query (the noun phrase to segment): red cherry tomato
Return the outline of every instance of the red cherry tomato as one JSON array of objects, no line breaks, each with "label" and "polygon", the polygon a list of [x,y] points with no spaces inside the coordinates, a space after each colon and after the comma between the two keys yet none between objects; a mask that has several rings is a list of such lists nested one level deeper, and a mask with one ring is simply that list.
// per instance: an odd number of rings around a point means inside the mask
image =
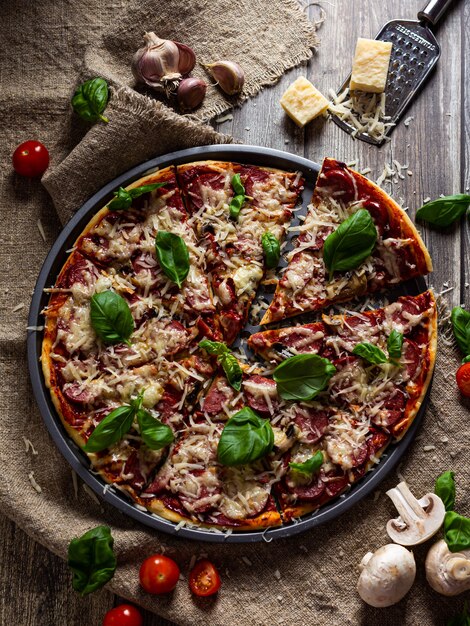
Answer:
[{"label": "red cherry tomato", "polygon": [[142,563],[139,574],[140,584],[146,592],[154,594],[163,594],[171,592],[175,587],[179,579],[180,570],[176,562],[170,558],[160,554],[156,554],[149,557]]},{"label": "red cherry tomato", "polygon": [[215,594],[219,589],[221,585],[221,580],[217,570],[213,564],[208,559],[203,559],[197,563],[191,571],[189,577],[189,585],[192,592],[198,596],[209,596]]},{"label": "red cherry tomato", "polygon": [[29,140],[23,143],[18,146],[13,154],[13,167],[18,174],[28,177],[34,177],[42,175],[49,165],[49,153],[46,147],[38,141]]},{"label": "red cherry tomato", "polygon": [[122,604],[112,609],[105,614],[102,626],[143,626],[143,617],[139,610],[134,606],[127,604]]},{"label": "red cherry tomato", "polygon": [[470,397],[470,361],[461,365],[458,370],[456,374],[456,378],[458,387],[461,393],[466,397]]}]

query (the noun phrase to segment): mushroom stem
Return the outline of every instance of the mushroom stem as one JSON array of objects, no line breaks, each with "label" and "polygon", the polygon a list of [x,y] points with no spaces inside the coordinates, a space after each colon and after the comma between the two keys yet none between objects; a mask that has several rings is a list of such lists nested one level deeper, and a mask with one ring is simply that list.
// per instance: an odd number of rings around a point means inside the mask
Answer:
[{"label": "mushroom stem", "polygon": [[393,502],[399,514],[397,518],[389,520],[387,524],[387,532],[392,540],[401,545],[408,546],[423,543],[437,532],[443,523],[445,515],[445,507],[441,499],[435,494],[429,493],[419,500],[412,494],[407,484],[403,481],[394,488],[386,492]]},{"label": "mushroom stem", "polygon": [[444,540],[440,540],[430,548],[425,562],[426,576],[428,582],[433,589],[439,593],[448,596],[454,596],[464,592],[470,588],[470,550],[465,550],[458,553],[452,553]]}]

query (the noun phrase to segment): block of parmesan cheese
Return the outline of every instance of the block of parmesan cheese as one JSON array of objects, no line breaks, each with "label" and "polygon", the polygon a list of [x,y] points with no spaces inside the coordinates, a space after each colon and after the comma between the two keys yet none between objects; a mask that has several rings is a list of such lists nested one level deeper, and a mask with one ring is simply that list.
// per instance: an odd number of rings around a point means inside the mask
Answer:
[{"label": "block of parmesan cheese", "polygon": [[299,77],[290,85],[281,98],[280,103],[287,114],[298,126],[302,127],[316,117],[325,112],[329,105],[329,101],[313,86],[313,84],[304,77]]},{"label": "block of parmesan cheese", "polygon": [[350,84],[350,90],[359,90],[372,93],[382,93],[385,89],[392,47],[392,43],[382,41],[359,38],[357,43],[353,65]]}]

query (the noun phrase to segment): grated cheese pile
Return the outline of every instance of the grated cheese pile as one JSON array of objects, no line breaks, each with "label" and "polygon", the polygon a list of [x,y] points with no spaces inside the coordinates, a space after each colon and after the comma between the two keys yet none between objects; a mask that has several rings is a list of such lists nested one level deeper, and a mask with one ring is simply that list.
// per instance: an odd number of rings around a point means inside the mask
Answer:
[{"label": "grated cheese pile", "polygon": [[390,120],[391,118],[385,114],[385,93],[379,94],[361,92],[357,91],[352,94],[347,87],[343,92],[338,95],[332,90],[328,91],[332,101],[329,107],[329,112],[356,129],[350,134],[355,137],[362,132],[375,140],[380,141],[384,140],[390,128],[395,125]]}]

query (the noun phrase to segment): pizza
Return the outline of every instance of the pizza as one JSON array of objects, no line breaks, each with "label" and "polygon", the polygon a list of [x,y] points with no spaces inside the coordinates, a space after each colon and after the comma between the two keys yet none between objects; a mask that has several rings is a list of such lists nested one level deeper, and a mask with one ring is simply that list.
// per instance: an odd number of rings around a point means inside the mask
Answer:
[{"label": "pizza", "polygon": [[[261,283],[270,283],[280,271],[268,270],[262,240],[267,231],[283,246],[304,184],[301,173],[229,162],[202,161],[163,169],[137,180],[96,213],[76,241],[49,295],[41,359],[46,384],[66,432],[88,457],[91,467],[113,489],[121,490],[138,507],[176,523],[223,530],[245,531],[279,526],[313,510],[344,492],[378,462],[386,446],[402,437],[414,419],[426,393],[434,366],[436,337],[436,307],[432,293],[403,297],[382,308],[327,315],[310,323],[266,330],[243,338],[247,318]],[[316,359],[329,374],[311,397],[286,397],[275,372],[299,358]],[[416,249],[405,243],[410,266],[414,249],[416,270],[424,273],[430,268],[422,242]],[[382,233],[392,227],[382,213]],[[357,354],[357,344],[368,345],[366,352]],[[304,302],[300,291],[295,302]],[[390,346],[391,334],[398,345]]]},{"label": "pizza", "polygon": [[[305,221],[298,227],[299,233],[294,249],[288,254],[288,265],[278,285],[273,299],[261,322],[266,324],[293,316],[303,312],[321,309],[333,303],[347,301],[354,297],[376,292],[413,278],[432,272],[431,258],[418,232],[404,210],[400,207],[381,189],[365,177],[340,162],[327,157],[323,163]],[[377,231],[377,239],[371,254],[358,266],[348,271],[336,271],[328,274],[324,257],[326,239],[348,218],[361,209],[368,211]]]}]

